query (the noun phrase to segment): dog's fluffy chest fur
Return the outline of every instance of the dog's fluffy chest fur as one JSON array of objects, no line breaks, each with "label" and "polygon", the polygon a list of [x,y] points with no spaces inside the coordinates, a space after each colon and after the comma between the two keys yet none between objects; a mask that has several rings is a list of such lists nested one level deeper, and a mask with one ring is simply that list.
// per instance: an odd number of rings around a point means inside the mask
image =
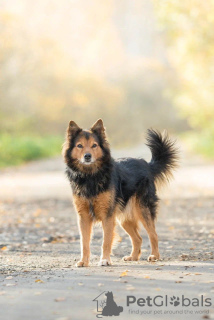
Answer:
[{"label": "dog's fluffy chest fur", "polygon": [[104,192],[108,190],[111,183],[111,170],[108,168],[103,168],[96,173],[94,174],[89,175],[85,173],[76,172],[71,169],[68,166],[66,169],[66,173],[70,182],[73,192],[74,195],[76,195],[84,197],[90,199],[99,195],[99,194]]},{"label": "dog's fluffy chest fur", "polygon": [[88,212],[92,218],[98,221],[102,220],[104,217],[109,216],[112,214],[115,206],[114,197],[114,192],[113,190],[109,190],[99,194],[95,197],[88,198],[74,194],[73,196],[74,204],[79,215],[86,214],[84,213]]}]

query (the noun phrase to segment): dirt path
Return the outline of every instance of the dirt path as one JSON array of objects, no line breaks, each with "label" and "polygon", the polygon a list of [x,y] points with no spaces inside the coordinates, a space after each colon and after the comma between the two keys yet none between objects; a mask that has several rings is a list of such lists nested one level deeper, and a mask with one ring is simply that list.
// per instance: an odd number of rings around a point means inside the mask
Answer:
[{"label": "dirt path", "polygon": [[[0,175],[0,309],[0,320],[17,320],[22,319],[43,320],[97,319],[96,301],[91,301],[104,291],[112,291],[117,305],[123,307],[123,311],[120,315],[121,319],[194,319],[214,319],[213,307],[206,306],[203,299],[210,298],[214,306],[214,224],[214,165],[198,162],[190,163],[184,158],[184,164],[176,175],[175,181],[161,193],[163,199],[160,203],[160,210],[157,225],[162,260],[154,263],[149,263],[145,260],[149,254],[149,243],[145,230],[141,231],[143,238],[142,257],[139,262],[125,263],[120,259],[131,251],[128,237],[122,230],[118,230],[122,241],[115,244],[112,267],[97,267],[102,239],[102,231],[100,227],[95,228],[92,243],[91,268],[76,269],[74,265],[80,255],[79,238],[75,213],[71,203],[71,193],[63,172],[63,164],[59,158],[32,163],[23,167],[3,171]],[[147,295],[153,299],[158,296],[155,301],[159,304],[164,300],[164,306],[156,306],[152,300],[152,306],[140,306],[136,303],[138,298],[146,299]],[[127,306],[127,296],[136,296],[136,302]],[[198,299],[199,306],[192,306],[192,299]],[[104,293],[98,300],[100,305],[105,298]],[[171,304],[174,295],[178,305]],[[191,306],[181,306],[189,303],[188,298]],[[166,306],[166,295],[168,302]]]}]

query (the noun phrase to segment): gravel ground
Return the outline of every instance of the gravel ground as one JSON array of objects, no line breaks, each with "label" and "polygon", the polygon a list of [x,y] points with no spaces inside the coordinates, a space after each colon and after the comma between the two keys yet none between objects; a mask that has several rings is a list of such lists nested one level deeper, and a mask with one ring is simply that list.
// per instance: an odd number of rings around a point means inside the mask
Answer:
[{"label": "gravel ground", "polygon": [[[146,233],[142,228],[143,243],[141,260],[137,262],[122,262],[122,256],[130,254],[131,246],[128,236],[118,227],[120,237],[114,247],[112,259],[113,265],[109,267],[97,267],[102,239],[102,230],[100,226],[95,226],[92,242],[91,268],[76,268],[75,264],[80,255],[79,234],[74,210],[71,199],[71,193],[63,173],[63,166],[59,158],[3,171],[0,175],[1,194],[0,211],[0,320],[35,320],[60,320],[97,319],[96,301],[91,301],[104,291],[112,291],[116,304],[123,307],[122,319],[173,319],[214,319],[214,307],[203,304],[201,299],[210,298],[214,306],[214,224],[214,195],[212,182],[214,177],[208,173],[214,172],[213,164],[194,163],[194,165],[185,164],[179,171],[171,187],[163,191],[157,223],[161,260],[153,263],[148,263],[146,259],[150,252],[149,243]],[[176,306],[171,304],[160,306],[138,306],[137,298],[144,298],[159,296],[170,300],[179,298],[180,304]],[[136,302],[127,307],[127,296],[136,296]],[[182,295],[191,301],[190,306],[183,306]],[[192,299],[199,299],[199,306],[192,306]],[[184,304],[188,304],[188,300],[184,300]]]}]

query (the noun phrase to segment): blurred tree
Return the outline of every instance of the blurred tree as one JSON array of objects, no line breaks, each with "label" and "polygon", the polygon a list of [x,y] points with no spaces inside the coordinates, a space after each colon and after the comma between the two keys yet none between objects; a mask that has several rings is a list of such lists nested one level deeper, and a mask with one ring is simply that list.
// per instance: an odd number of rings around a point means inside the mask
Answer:
[{"label": "blurred tree", "polygon": [[197,148],[202,150],[205,154],[214,156],[214,31],[214,0],[200,1],[201,0],[181,1],[177,0],[169,1],[158,1],[154,0],[156,11],[162,24],[162,31],[166,36],[168,41],[169,53],[171,60],[179,79],[179,88],[173,98],[182,115],[187,118],[191,127],[196,130],[196,135],[193,135]]},{"label": "blurred tree", "polygon": [[93,0],[93,5],[86,0],[73,1],[67,0],[36,0],[9,0],[0,2],[0,69],[1,73],[0,82],[0,134],[4,132],[15,135],[63,135],[70,119],[77,121],[82,126],[87,127],[98,118],[103,118],[111,139],[115,146],[128,145],[139,142],[146,129],[151,126],[161,129],[166,127],[170,130],[182,130],[186,122],[181,122],[170,101],[164,93],[168,87],[174,86],[176,75],[172,73],[160,34],[156,31],[154,11],[151,5],[147,0],[105,1]]}]

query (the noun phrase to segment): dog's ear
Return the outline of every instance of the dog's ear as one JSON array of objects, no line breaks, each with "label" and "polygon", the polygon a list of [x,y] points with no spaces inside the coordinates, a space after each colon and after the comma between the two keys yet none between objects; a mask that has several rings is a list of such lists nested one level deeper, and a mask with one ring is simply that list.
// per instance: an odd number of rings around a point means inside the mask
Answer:
[{"label": "dog's ear", "polygon": [[67,131],[67,136],[70,138],[74,137],[76,134],[82,130],[75,122],[71,120],[69,123],[69,125]]},{"label": "dog's ear", "polygon": [[91,131],[103,137],[104,139],[105,137],[105,130],[102,119],[98,119],[93,125],[91,128]]},{"label": "dog's ear", "polygon": [[64,157],[66,164],[68,160],[67,154],[67,150],[68,151],[70,147],[74,137],[80,132],[83,130],[73,121],[70,121],[66,132],[66,136],[65,141],[62,147],[62,153]]}]

